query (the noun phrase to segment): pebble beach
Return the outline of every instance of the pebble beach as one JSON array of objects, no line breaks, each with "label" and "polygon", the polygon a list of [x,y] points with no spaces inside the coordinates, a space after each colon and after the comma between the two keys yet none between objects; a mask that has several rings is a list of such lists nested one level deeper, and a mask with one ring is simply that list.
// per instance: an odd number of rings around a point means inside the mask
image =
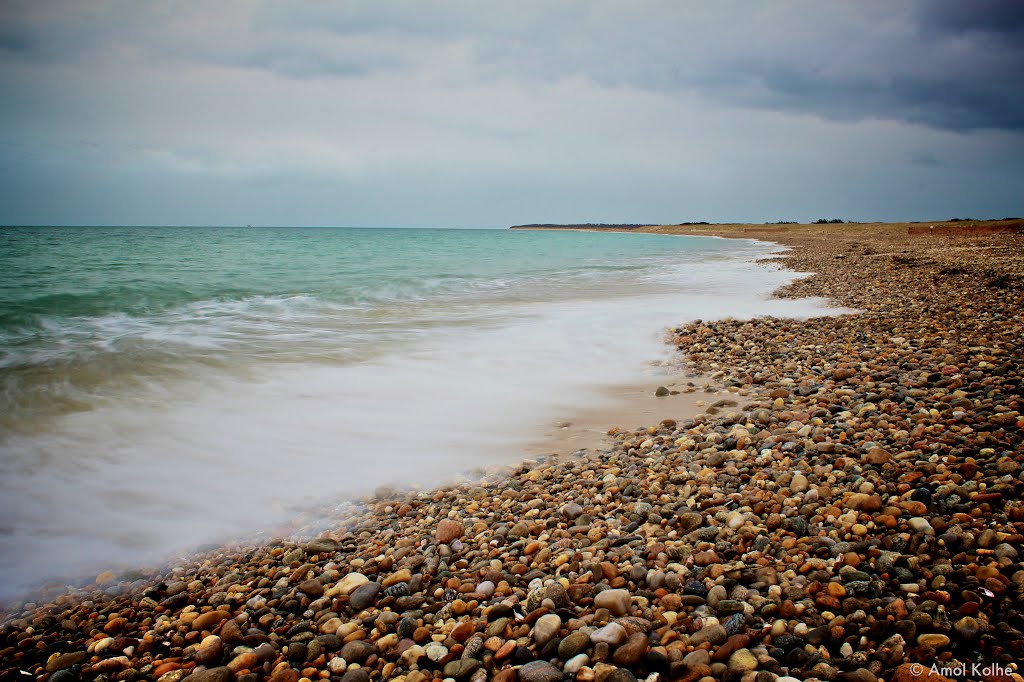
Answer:
[{"label": "pebble beach", "polygon": [[253,681],[490,680],[531,682],[660,680],[762,682],[978,679],[1023,680],[1016,666],[1024,657],[1024,472],[1024,243],[1019,225],[935,225],[657,226],[643,231],[757,238],[790,247],[776,259],[784,268],[812,273],[777,292],[782,297],[821,296],[858,313],[796,321],[774,318],[689,323],[670,331],[679,363],[708,381],[717,399],[700,414],[664,414],[650,424],[609,424],[609,442],[525,462],[512,470],[432,491],[387,491],[325,513],[314,524],[327,532],[216,548],[161,568],[99,575],[89,586],[51,586],[28,602],[5,605],[0,616],[0,679]]}]

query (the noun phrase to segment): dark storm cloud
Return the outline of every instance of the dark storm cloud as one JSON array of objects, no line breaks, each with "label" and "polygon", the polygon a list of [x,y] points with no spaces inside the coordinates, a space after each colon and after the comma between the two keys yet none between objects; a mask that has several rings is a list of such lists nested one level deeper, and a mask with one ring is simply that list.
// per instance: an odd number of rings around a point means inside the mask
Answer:
[{"label": "dark storm cloud", "polygon": [[1020,86],[1024,72],[1024,4],[1016,0],[975,0],[968,2],[953,0],[922,0],[915,5],[911,16],[919,32],[917,38],[926,53],[936,54],[941,58],[928,79],[914,79],[900,90],[906,93],[906,102],[932,106],[931,112],[939,124],[953,129],[998,128],[1013,130],[1024,130],[1024,90]]},{"label": "dark storm cloud", "polygon": [[850,122],[868,119],[894,120],[960,132],[983,129],[1024,130],[1024,92],[1007,87],[1016,68],[1024,69],[1023,59],[1021,64],[1007,63],[999,68],[981,73],[955,75],[949,72],[916,70],[889,74],[884,79],[867,78],[855,73],[832,74],[826,77],[808,70],[783,64],[752,63],[742,70],[745,79],[731,87],[727,77],[705,81],[703,87],[727,101],[741,105],[816,115],[833,120]]},{"label": "dark storm cloud", "polygon": [[628,86],[669,93],[695,89],[732,105],[809,114],[840,121],[886,119],[963,132],[980,129],[1024,130],[1024,89],[1015,86],[1024,70],[1024,3],[1013,1],[964,2],[947,0],[914,4],[813,3],[779,6],[768,11],[749,4],[720,3],[712,14],[696,5],[637,3],[624,10],[603,3],[499,6],[482,13],[460,3],[308,6],[268,10],[257,16],[257,23],[311,24],[340,37],[387,32],[429,40],[461,40],[469,42],[480,67],[495,77],[533,77],[550,81],[580,76],[607,87]]},{"label": "dark storm cloud", "polygon": [[1016,2],[797,0],[791,2],[612,0],[482,3],[467,0],[350,2],[320,1],[0,0],[0,204],[1,214],[27,221],[103,222],[162,221],[255,223],[254,210],[269,222],[470,225],[557,220],[707,220],[907,217],[1020,212],[1024,128],[1022,20]]},{"label": "dark storm cloud", "polygon": [[990,34],[1020,37],[1024,30],[1024,4],[1016,0],[972,0],[968,2],[961,0],[921,0],[915,8],[917,17],[924,28],[953,33],[964,33],[974,31]]},{"label": "dark storm cloud", "polygon": [[[223,22],[195,20],[197,14],[218,10],[189,4],[152,5],[136,3],[46,5],[10,2],[0,10],[0,54],[41,61],[80,58],[127,50],[141,59],[267,70],[287,78],[358,78],[378,72],[430,67],[433,52],[461,45],[478,78],[539,79],[550,82],[579,76],[606,87],[628,86],[670,94],[695,90],[732,105],[808,114],[840,121],[886,119],[957,131],[983,129],[1024,130],[1024,88],[1016,87],[1024,70],[1024,4],[1014,0],[939,0],[913,3],[813,3],[758,5],[722,1],[711,10],[699,4],[640,2],[626,6],[610,3],[522,3],[485,6],[467,2],[293,3],[235,3]],[[443,66],[433,76],[445,77]]]}]

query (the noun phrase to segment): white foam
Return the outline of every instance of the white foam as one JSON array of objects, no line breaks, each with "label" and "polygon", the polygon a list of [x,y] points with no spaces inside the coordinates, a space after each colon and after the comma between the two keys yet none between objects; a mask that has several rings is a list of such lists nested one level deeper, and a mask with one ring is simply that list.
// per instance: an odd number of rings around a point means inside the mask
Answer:
[{"label": "white foam", "polygon": [[[44,433],[11,435],[3,445],[0,509],[5,527],[0,534],[0,592],[7,596],[41,579],[97,572],[113,565],[154,562],[176,550],[267,526],[305,503],[360,494],[383,484],[430,486],[475,467],[521,459],[524,446],[558,417],[599,401],[597,388],[632,380],[669,352],[663,341],[664,328],[685,320],[762,315],[803,316],[826,313],[822,301],[770,300],[769,292],[792,279],[793,274],[733,259],[663,270],[640,295],[580,298],[554,302],[508,302],[496,310],[472,310],[473,325],[438,324],[395,351],[353,364],[301,361],[267,364],[257,372],[204,371],[171,381],[141,381],[131,392],[61,418]],[[300,315],[317,301],[257,302]],[[767,253],[763,247],[746,246],[742,255]]]}]

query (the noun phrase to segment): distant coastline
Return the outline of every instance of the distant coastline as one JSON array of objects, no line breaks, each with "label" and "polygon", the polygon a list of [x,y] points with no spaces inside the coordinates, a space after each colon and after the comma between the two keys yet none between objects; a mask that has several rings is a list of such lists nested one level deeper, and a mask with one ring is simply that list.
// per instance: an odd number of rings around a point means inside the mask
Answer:
[{"label": "distant coastline", "polygon": [[632,230],[651,226],[647,224],[612,224],[596,223],[562,224],[544,223],[542,224],[528,224],[512,226],[508,229],[519,230],[569,229],[584,230],[606,230],[615,231]]},{"label": "distant coastline", "polygon": [[835,220],[800,223],[785,221],[773,223],[726,223],[686,222],[671,224],[607,224],[597,223],[555,224],[551,223],[514,225],[508,228],[514,230],[557,230],[634,232],[674,234],[709,235],[727,237],[790,234],[835,234],[855,231],[873,235],[944,236],[959,236],[963,237],[1019,233],[1024,231],[1024,218],[982,219],[958,218],[934,221],[878,222],[862,222]]}]

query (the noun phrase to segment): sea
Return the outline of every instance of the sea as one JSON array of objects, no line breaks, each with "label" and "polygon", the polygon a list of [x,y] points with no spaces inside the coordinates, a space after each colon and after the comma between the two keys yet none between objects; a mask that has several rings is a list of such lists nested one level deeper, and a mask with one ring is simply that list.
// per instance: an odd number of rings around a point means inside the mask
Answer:
[{"label": "sea", "polygon": [[773,314],[798,317],[829,313],[824,300],[773,300],[772,291],[799,276],[767,261],[780,247],[751,240],[640,234],[555,231],[269,227],[0,227],[0,599],[12,599],[45,583],[87,580],[103,570],[152,564],[201,545],[259,532],[319,503],[356,498],[382,486],[430,488],[490,466],[523,460],[526,446],[559,422],[610,399],[606,388],[647,379],[653,391],[672,356],[665,330],[688,320]]}]

